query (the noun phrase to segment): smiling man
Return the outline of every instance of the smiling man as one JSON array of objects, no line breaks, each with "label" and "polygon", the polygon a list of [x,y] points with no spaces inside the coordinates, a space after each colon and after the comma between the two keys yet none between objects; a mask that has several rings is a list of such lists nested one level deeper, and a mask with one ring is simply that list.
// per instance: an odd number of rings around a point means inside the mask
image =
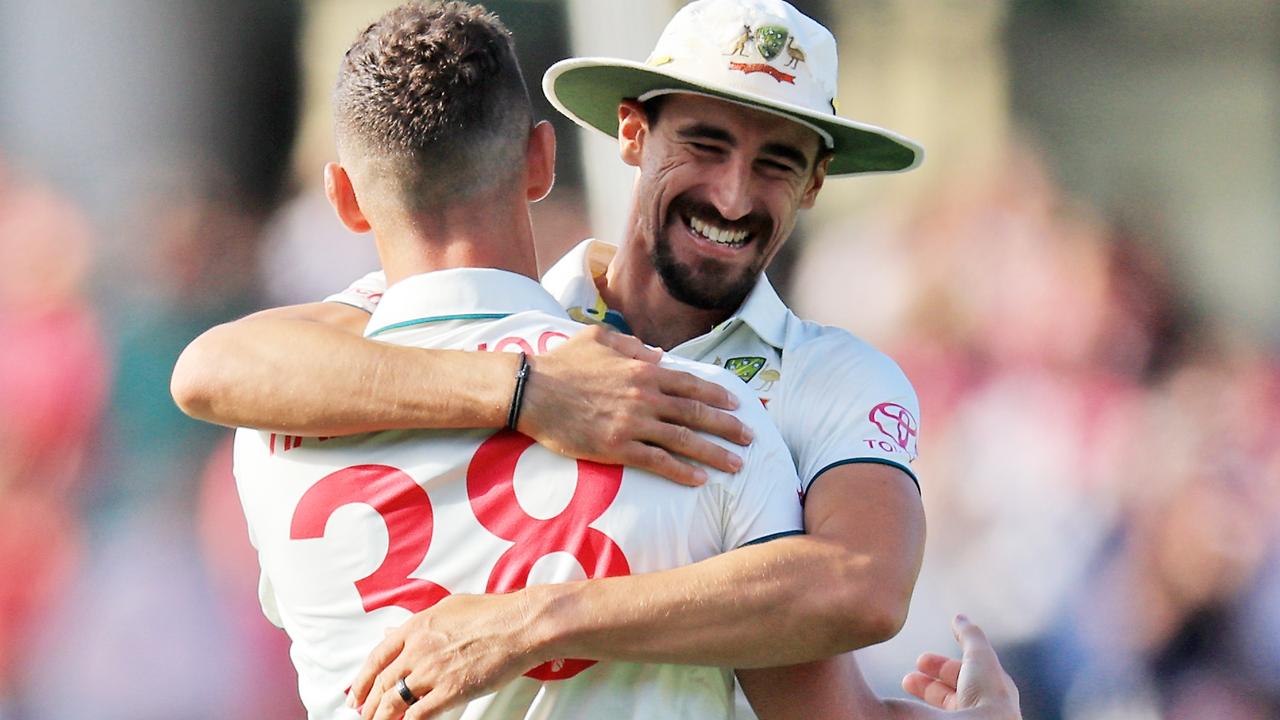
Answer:
[{"label": "smiling man", "polygon": [[[757,668],[793,664],[790,674],[770,672],[777,693],[756,692],[761,715],[834,717],[833,710],[800,706],[806,688],[841,686],[835,705],[858,717],[878,717],[902,707],[876,699],[862,682],[849,651],[893,637],[904,621],[924,545],[924,521],[917,479],[909,464],[916,457],[919,409],[913,388],[891,359],[846,332],[802,320],[787,309],[762,273],[830,177],[909,170],[922,160],[917,145],[888,131],[834,114],[836,44],[829,31],[780,0],[700,0],[677,12],[646,63],[601,57],[565,60],[547,71],[543,89],[557,108],[582,125],[618,138],[621,160],[637,168],[632,208],[618,246],[588,239],[546,273],[543,282],[575,319],[601,322],[675,354],[727,367],[754,391],[782,433],[804,486],[804,534],[738,550],[678,570],[541,587],[500,595],[475,596],[418,613],[374,651],[352,688],[368,715],[396,711],[393,685],[409,675],[414,693],[466,697],[481,691],[529,656],[575,657]],[[511,395],[510,364],[491,353],[399,352],[357,338],[386,285],[375,273],[324,304],[272,311],[214,329],[191,345],[175,372],[174,395],[190,414],[214,421],[310,435],[407,427],[501,427]],[[670,453],[727,467],[734,459],[708,449],[684,425],[745,441],[739,428],[706,404],[731,405],[707,389],[648,372],[643,350],[614,335],[580,335],[555,353],[534,357],[518,429],[552,448],[594,459],[644,466],[685,482],[698,483],[702,471]],[[993,717],[1016,717],[1016,693],[998,692],[1006,678],[990,685],[997,697],[964,693],[955,706],[984,705]]]}]

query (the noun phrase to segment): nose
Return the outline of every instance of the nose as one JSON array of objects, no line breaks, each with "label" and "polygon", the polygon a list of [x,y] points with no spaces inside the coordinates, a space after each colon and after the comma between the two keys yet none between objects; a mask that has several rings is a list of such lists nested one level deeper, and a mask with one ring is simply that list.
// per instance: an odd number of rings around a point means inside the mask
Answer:
[{"label": "nose", "polygon": [[751,163],[739,158],[731,158],[720,166],[720,171],[714,179],[712,197],[712,201],[720,215],[731,222],[747,215],[752,209],[751,193],[752,171]]}]

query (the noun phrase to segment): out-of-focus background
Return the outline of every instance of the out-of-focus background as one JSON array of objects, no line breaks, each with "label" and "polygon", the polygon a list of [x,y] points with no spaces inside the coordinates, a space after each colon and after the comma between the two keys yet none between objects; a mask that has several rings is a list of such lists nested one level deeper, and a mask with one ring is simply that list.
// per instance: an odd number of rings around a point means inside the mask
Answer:
[{"label": "out-of-focus background", "polygon": [[[920,471],[931,532],[909,624],[897,639],[861,654],[874,685],[890,695],[921,650],[952,650],[947,620],[962,609],[986,627],[1020,686],[1027,718],[1280,718],[1280,6],[1271,0],[812,0],[796,4],[833,29],[841,44],[841,113],[916,137],[929,150],[926,165],[910,174],[830,181],[770,273],[800,314],[847,328],[893,354],[917,385],[923,407]],[[267,305],[320,299],[377,264],[369,240],[342,232],[321,196],[320,167],[332,154],[326,92],[346,43],[391,1],[180,0],[0,0],[0,660],[0,719],[301,718],[285,637],[261,617],[254,594],[256,571],[229,473],[228,431],[186,420],[168,398],[168,375],[181,348],[206,327]],[[568,54],[617,54],[642,60],[677,1],[497,0],[488,3],[513,29],[529,80]],[[562,121],[536,92],[540,113],[558,123],[559,187],[535,212],[543,267],[588,234],[614,239],[630,186],[612,143]]]}]

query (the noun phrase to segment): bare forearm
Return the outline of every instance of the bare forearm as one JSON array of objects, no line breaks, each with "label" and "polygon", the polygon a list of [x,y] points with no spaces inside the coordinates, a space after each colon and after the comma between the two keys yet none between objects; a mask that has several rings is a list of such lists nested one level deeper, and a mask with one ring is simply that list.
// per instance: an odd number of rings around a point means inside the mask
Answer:
[{"label": "bare forearm", "polygon": [[550,657],[587,657],[649,662],[670,662],[750,668],[794,664],[832,656],[887,640],[901,628],[919,567],[925,526],[917,492],[900,470],[880,465],[850,466],[812,486],[804,509],[807,534],[747,547],[681,568],[657,573],[529,589],[536,638],[550,646]]},{"label": "bare forearm", "polygon": [[498,427],[505,422],[517,358],[513,355],[413,348],[370,342],[354,334],[319,323],[282,318],[262,317],[215,327],[194,341],[181,356],[174,371],[173,394],[181,408],[195,418],[229,426],[243,426],[302,435],[340,435],[384,429]]},{"label": "bare forearm", "polygon": [[746,696],[760,720],[804,718],[875,720],[894,720],[888,702],[881,700],[866,682],[852,653],[807,663],[773,668],[738,669],[737,677]]},{"label": "bare forearm", "polygon": [[843,623],[849,609],[843,606],[843,594],[831,591],[831,578],[851,572],[848,556],[838,545],[808,536],[798,536],[747,547],[688,566],[663,572],[528,589],[528,601],[537,640],[545,657],[582,657],[643,662],[667,662],[748,668],[792,664],[826,657],[851,649],[842,633],[831,633],[832,623]]}]

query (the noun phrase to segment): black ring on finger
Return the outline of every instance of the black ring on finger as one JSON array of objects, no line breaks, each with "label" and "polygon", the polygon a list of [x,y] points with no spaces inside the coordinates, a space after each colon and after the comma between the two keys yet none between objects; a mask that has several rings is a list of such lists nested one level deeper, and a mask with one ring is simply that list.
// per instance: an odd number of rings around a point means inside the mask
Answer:
[{"label": "black ring on finger", "polygon": [[401,678],[396,683],[395,688],[402,699],[407,705],[411,706],[420,700],[407,686],[405,678]]}]

